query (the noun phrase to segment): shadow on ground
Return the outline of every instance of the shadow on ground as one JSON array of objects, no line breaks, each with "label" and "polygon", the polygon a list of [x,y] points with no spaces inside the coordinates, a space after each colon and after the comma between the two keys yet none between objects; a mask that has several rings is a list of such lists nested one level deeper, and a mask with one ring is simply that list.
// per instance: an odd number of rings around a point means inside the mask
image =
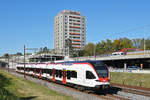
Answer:
[{"label": "shadow on ground", "polygon": [[36,96],[30,96],[28,97],[21,97],[20,100],[33,100],[31,99],[38,97]]},{"label": "shadow on ground", "polygon": [[103,90],[99,90],[95,91],[96,94],[103,95],[112,94],[110,95],[114,94],[117,94],[117,92],[123,90],[121,88],[115,87],[110,87],[110,88]]}]

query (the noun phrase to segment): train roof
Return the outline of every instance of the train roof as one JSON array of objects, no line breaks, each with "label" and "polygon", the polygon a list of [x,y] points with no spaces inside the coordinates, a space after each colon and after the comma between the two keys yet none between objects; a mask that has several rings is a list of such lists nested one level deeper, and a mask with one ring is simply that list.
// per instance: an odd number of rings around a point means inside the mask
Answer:
[{"label": "train roof", "polygon": [[58,62],[61,63],[92,63],[101,62],[103,61],[97,60],[98,61],[94,60],[88,60],[84,61],[70,61]]}]

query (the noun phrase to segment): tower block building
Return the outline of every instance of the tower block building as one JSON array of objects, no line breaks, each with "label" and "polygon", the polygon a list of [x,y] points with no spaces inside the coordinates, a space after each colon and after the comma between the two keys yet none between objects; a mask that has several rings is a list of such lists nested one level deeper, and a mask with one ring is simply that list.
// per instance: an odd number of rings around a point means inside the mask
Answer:
[{"label": "tower block building", "polygon": [[80,12],[67,10],[65,10],[61,12],[56,16],[55,15],[54,22],[54,48],[57,52],[58,53],[67,54],[67,51],[68,47],[66,47],[66,43],[67,39],[71,40],[71,45],[74,50],[82,50],[84,47],[86,43],[86,20],[85,16],[82,16]]}]

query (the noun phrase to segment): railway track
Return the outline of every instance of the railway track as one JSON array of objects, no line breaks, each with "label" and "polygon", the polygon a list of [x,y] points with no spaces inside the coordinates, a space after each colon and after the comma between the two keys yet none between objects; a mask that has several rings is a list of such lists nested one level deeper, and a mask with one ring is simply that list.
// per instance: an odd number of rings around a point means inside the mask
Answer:
[{"label": "railway track", "polygon": [[[112,86],[109,90],[103,91],[89,92],[91,91],[83,91],[76,89],[75,88],[66,86],[62,84],[55,83],[51,81],[51,83],[56,84],[62,87],[69,89],[73,90],[72,91],[84,93],[92,96],[95,96],[101,99],[106,100],[132,100],[126,96],[127,97],[123,96],[122,96],[116,93],[119,91],[121,91],[129,93],[136,94],[144,96],[146,96],[150,97],[150,93],[149,89],[146,88],[145,90],[137,88],[138,87],[134,88],[132,86],[132,88],[128,86],[124,86],[119,84],[111,84]],[[8,70],[12,73],[18,74],[15,70]],[[41,80],[43,81],[47,82],[50,80]],[[35,79],[40,80],[42,79],[37,78]],[[32,78],[30,76],[26,76],[28,77]],[[21,74],[18,75],[22,75],[23,78],[23,75]],[[8,69],[3,69],[6,70]],[[144,92],[147,91],[149,92]]]},{"label": "railway track", "polygon": [[129,93],[140,95],[150,97],[150,88],[139,87],[133,86],[124,85],[120,84],[113,83],[111,84],[113,87],[117,87],[121,89],[121,91],[123,91]]}]

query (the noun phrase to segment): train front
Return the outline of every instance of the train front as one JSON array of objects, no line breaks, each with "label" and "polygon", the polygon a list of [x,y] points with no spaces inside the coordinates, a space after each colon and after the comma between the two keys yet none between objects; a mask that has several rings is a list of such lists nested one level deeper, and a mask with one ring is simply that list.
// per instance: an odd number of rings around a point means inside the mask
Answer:
[{"label": "train front", "polygon": [[101,61],[94,61],[96,62],[91,62],[91,63],[93,66],[95,70],[98,77],[99,78],[95,80],[96,85],[95,86],[96,89],[106,89],[110,87],[110,75],[109,70],[105,64]]}]

